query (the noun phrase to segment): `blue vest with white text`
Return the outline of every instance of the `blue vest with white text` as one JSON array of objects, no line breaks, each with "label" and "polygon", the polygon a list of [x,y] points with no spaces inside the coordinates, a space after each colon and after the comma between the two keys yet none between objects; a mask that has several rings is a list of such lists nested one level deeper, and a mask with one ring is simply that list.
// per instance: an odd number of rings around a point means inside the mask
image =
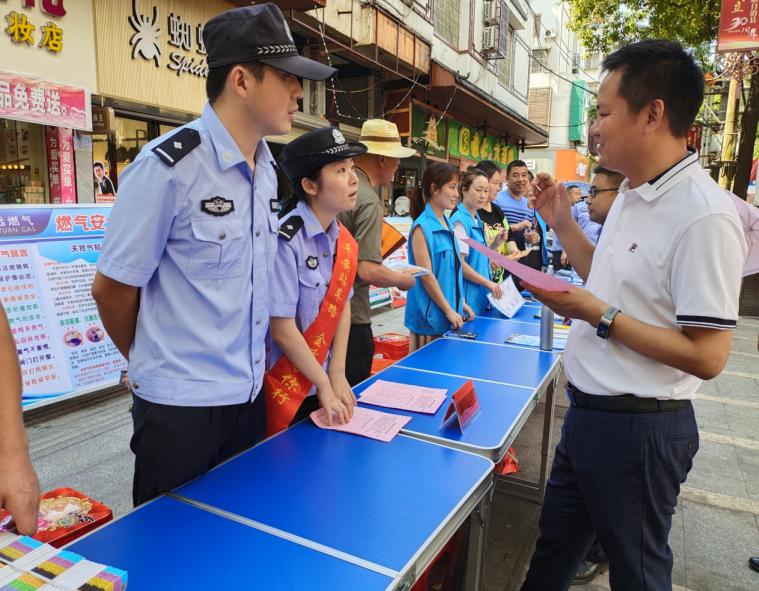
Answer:
[{"label": "blue vest with white text", "polygon": [[[444,218],[444,226],[428,204],[423,212],[414,222],[409,234],[409,242],[413,241],[412,237],[417,227],[422,229],[432,264],[432,272],[439,284],[443,294],[453,309],[462,315],[463,309],[463,279],[459,247],[451,226],[448,220]],[[436,336],[441,335],[451,329],[451,325],[443,312],[430,298],[421,280],[417,280],[413,288],[408,291],[404,325],[416,334]],[[409,248],[408,260],[411,265],[416,264],[413,249]]]}]

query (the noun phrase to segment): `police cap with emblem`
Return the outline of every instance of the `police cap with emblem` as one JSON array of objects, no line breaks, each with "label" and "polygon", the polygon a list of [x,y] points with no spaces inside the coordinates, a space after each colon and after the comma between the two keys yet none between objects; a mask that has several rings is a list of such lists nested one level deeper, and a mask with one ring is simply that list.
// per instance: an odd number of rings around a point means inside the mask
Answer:
[{"label": "police cap with emblem", "polygon": [[316,172],[326,165],[337,161],[355,157],[367,152],[366,146],[357,142],[347,142],[339,129],[335,127],[327,127],[308,132],[292,141],[284,147],[280,161],[281,166],[289,178],[293,180],[304,177]]},{"label": "police cap with emblem", "polygon": [[237,8],[226,11],[209,20],[203,28],[203,40],[206,48],[208,67],[212,68],[256,61],[263,63],[298,77],[310,80],[324,80],[336,74],[336,69],[301,56],[298,51],[284,16],[279,7],[272,3],[255,5]]}]

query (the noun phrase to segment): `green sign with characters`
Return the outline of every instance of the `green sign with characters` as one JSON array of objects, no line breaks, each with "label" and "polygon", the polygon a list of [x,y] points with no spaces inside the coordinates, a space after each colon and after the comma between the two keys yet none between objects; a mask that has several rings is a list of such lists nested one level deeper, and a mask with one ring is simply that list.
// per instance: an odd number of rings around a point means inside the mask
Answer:
[{"label": "green sign with characters", "polygon": [[411,134],[410,147],[420,150],[424,147],[426,154],[432,156],[443,159],[447,158],[446,149],[447,143],[448,119],[441,119],[439,115],[422,108],[415,104],[412,106]]},{"label": "green sign with characters", "polygon": [[518,146],[508,145],[504,140],[485,134],[473,128],[467,126],[455,120],[451,120],[449,124],[448,139],[448,149],[450,157],[464,158],[474,161],[491,160],[503,168],[510,162],[518,157]]}]

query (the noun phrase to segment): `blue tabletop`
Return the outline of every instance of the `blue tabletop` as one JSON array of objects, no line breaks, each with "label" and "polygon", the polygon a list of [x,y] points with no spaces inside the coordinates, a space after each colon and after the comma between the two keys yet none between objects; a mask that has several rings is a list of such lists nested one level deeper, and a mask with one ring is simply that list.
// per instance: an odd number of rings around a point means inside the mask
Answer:
[{"label": "blue tabletop", "polygon": [[528,387],[534,389],[540,389],[542,385],[551,379],[560,359],[560,354],[536,349],[507,345],[498,345],[456,338],[441,338],[418,350],[396,363],[396,367],[413,368],[456,376],[497,382],[503,384]]},{"label": "blue tabletop", "polygon": [[[464,324],[461,330],[464,332],[474,332],[477,336],[475,341],[498,344],[503,344],[511,335],[515,334],[539,337],[540,333],[540,324],[538,320],[534,322],[511,320],[503,318],[499,318],[479,316]],[[554,350],[563,350],[566,343],[566,339],[558,339],[554,338]],[[449,333],[447,334],[453,338],[457,338],[455,334]],[[532,346],[523,344],[522,346]]]},{"label": "blue tabletop", "polygon": [[386,443],[344,433],[319,429],[307,420],[268,440],[177,490],[178,494],[290,533],[402,573],[421,549],[427,547],[455,512],[479,490],[488,487],[494,464],[482,457],[401,435]]},{"label": "blue tabletop", "polygon": [[474,380],[475,389],[480,403],[481,411],[466,428],[463,433],[455,421],[441,428],[442,419],[453,395],[468,379],[431,373],[395,366],[391,366],[352,389],[360,400],[360,394],[371,384],[378,379],[406,384],[448,389],[447,400],[434,415],[415,413],[381,407],[371,407],[386,412],[409,416],[413,419],[405,427],[403,432],[417,435],[446,444],[456,443],[458,448],[465,449],[484,455],[494,461],[500,461],[513,437],[522,417],[531,410],[531,404],[535,396],[535,390],[531,388],[509,386]]},{"label": "blue tabletop", "polygon": [[166,497],[162,497],[141,507],[69,546],[67,550],[82,554],[88,559],[126,570],[128,574],[128,588],[133,591],[207,589],[313,589],[317,579],[325,588],[349,591],[370,589],[385,590],[393,583],[391,578],[364,568]]}]

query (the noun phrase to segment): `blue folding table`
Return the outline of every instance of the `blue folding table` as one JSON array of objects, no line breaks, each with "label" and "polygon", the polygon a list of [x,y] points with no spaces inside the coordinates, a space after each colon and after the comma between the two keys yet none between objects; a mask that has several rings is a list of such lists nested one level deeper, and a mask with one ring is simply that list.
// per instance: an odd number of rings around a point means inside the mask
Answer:
[{"label": "blue folding table", "polygon": [[[519,346],[533,347],[529,344],[509,343],[506,340],[514,334],[540,338],[540,320],[529,321],[525,319],[521,320],[498,318],[491,316],[478,316],[464,324],[460,331],[477,334],[475,341],[497,344],[513,344]],[[563,350],[567,339],[557,339],[554,331],[554,339],[553,348],[558,351]],[[456,337],[455,331],[451,331],[444,336]],[[560,319],[554,324],[560,324]]]},{"label": "blue folding table", "polygon": [[[493,483],[493,463],[483,457],[402,435],[387,443],[318,428],[305,420],[174,491],[171,496],[203,509],[321,552],[390,578],[392,589],[408,589],[465,521],[489,499]],[[320,588],[333,589],[332,585],[320,575]],[[382,587],[356,586],[362,590]]]},{"label": "blue folding table", "polygon": [[161,590],[172,591],[227,589],[259,589],[263,590],[312,589],[324,582],[324,589],[345,591],[394,589],[392,576],[388,573],[381,573],[287,539],[209,512],[167,497],[160,497],[84,537],[66,548],[91,560],[124,569],[129,573],[128,590],[133,591]]},{"label": "blue folding table", "polygon": [[[359,401],[363,392],[378,379],[433,388],[445,388],[448,392],[446,403],[433,415],[382,408],[380,410],[413,417],[401,432],[414,437],[482,455],[497,463],[503,459],[510,445],[542,397],[546,399],[546,418],[544,422],[543,448],[539,481],[535,483],[509,477],[508,488],[541,500],[543,495],[549,457],[555,383],[559,374],[561,355],[556,352],[548,352],[533,348],[479,341],[458,338],[441,338],[412,353],[354,388]],[[441,417],[453,394],[470,378],[473,382],[482,410],[463,431],[452,424],[443,426]],[[484,546],[486,538],[490,500],[488,496],[477,520],[470,519],[470,537],[469,560],[478,566],[469,569],[468,574],[481,576]],[[497,325],[505,321],[485,319],[481,321]],[[480,580],[476,578],[469,586],[479,588]]]}]

